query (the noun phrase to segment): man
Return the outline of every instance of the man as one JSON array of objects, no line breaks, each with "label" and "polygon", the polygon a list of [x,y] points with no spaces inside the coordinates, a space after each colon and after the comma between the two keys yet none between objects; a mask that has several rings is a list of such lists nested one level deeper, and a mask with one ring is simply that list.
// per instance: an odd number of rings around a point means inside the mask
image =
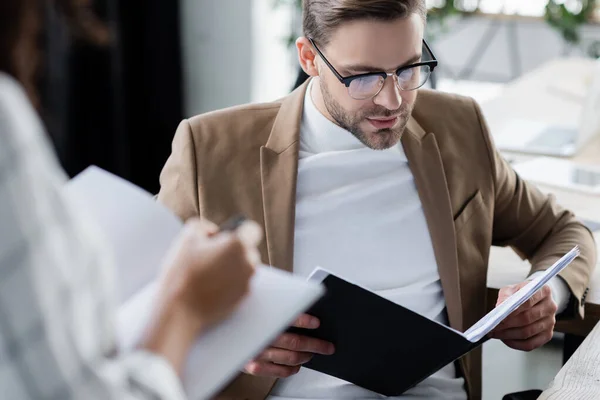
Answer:
[{"label": "man", "polygon": [[[219,222],[236,211],[263,222],[267,239],[261,249],[263,262],[307,276],[317,264],[367,287],[392,301],[464,332],[485,314],[487,263],[491,245],[511,246],[532,264],[532,273],[543,271],[575,245],[581,246],[582,256],[492,333],[515,349],[530,350],[545,344],[552,336],[556,312],[565,317],[581,317],[584,294],[596,256],[592,235],[572,214],[519,178],[494,148],[478,106],[470,99],[420,89],[436,64],[423,41],[426,9],[424,0],[304,0],[304,34],[296,43],[303,70],[313,78],[287,97],[275,103],[243,106],[199,116],[182,122],[175,137],[172,154],[163,171],[159,199],[185,219],[197,215]],[[357,386],[301,367],[314,353],[330,354],[336,350],[332,344],[285,333],[245,368],[244,372],[223,394],[223,398],[271,399],[370,398],[377,396]],[[455,364],[450,364],[408,392],[404,398],[481,398],[481,352],[473,351]],[[320,321],[303,315],[295,325],[315,329]],[[500,302],[522,284],[501,289]],[[410,359],[397,361],[410,369]]]}]

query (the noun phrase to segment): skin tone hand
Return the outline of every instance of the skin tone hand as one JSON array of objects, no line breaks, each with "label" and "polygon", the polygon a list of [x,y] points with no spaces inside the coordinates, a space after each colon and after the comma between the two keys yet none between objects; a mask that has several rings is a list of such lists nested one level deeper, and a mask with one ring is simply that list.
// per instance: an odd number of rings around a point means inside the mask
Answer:
[{"label": "skin tone hand", "polygon": [[[508,346],[514,349],[525,351],[530,351],[540,347],[551,340],[553,333],[556,320],[555,315],[557,308],[557,304],[553,301],[550,286],[545,286],[537,292],[526,302],[505,319],[502,323],[495,328],[490,337],[501,340]],[[505,300],[521,288],[530,282],[527,281],[522,283],[506,287],[500,290],[497,305],[501,304]]]},{"label": "skin tone hand", "polygon": [[260,259],[257,247],[263,233],[257,223],[245,222],[234,232],[216,233],[218,228],[213,224],[192,219],[186,225],[167,259],[166,267],[159,292],[157,306],[141,347],[164,357],[180,373],[194,340],[207,329],[224,319],[232,312],[248,292],[249,282]]},{"label": "skin tone hand", "polygon": [[[291,333],[284,333],[268,348],[255,359],[246,365],[245,372],[251,375],[267,377],[285,378],[298,373],[302,365],[310,361],[314,354],[330,355],[334,353],[334,348],[333,344],[317,339]],[[293,325],[294,327],[310,329],[315,329],[319,327],[320,322],[317,318],[304,314],[297,319]]]}]

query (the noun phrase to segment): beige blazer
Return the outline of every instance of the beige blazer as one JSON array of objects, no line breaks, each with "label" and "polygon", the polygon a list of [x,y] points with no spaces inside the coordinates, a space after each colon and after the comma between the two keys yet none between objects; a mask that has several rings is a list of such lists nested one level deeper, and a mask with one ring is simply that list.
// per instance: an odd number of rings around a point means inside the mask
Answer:
[{"label": "beige blazer", "polygon": [[[531,185],[520,179],[495,149],[479,108],[471,99],[422,89],[402,141],[423,207],[432,240],[446,302],[450,326],[463,332],[486,313],[486,281],[490,246],[511,246],[532,264],[531,272],[545,269],[575,245],[581,246],[582,256],[561,274],[573,293],[570,315],[579,318],[583,315],[582,301],[596,258],[595,244],[592,235],[573,215]],[[159,199],[184,219],[198,215],[219,224],[235,213],[242,213],[263,225],[266,237],[261,247],[263,262],[293,272],[295,201],[300,128],[306,84],[278,102],[241,106],[197,116],[181,123],[175,136],[172,153],[162,172]],[[242,373],[222,394],[223,399],[264,399],[275,383],[274,379],[255,378]],[[481,398],[481,350],[476,350],[462,358],[458,364],[460,373],[464,375],[470,400]]]}]

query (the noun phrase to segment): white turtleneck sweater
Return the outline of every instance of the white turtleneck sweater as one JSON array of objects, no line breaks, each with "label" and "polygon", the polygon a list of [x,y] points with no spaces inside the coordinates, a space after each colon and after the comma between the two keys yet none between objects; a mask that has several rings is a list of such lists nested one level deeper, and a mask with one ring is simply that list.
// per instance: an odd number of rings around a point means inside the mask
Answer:
[{"label": "white turtleneck sweater", "polygon": [[[401,144],[385,151],[376,151],[365,146],[349,132],[330,121],[317,110],[310,95],[312,81],[305,98],[300,140],[300,155],[297,186],[294,255],[294,274],[308,276],[317,265],[429,318],[447,324],[445,312],[446,307],[428,228],[410,169]],[[304,368],[296,375],[279,381],[271,395],[270,400],[297,399],[376,399],[382,396],[333,377]],[[450,364],[403,395],[402,399],[425,398],[466,399],[463,378],[457,378],[454,364]],[[398,360],[399,364],[411,365],[405,360]]]},{"label": "white turtleneck sweater", "polygon": [[[294,253],[294,274],[308,276],[317,265],[329,270],[415,312],[444,324],[448,323],[444,310],[446,306],[431,240],[421,204],[408,163],[401,144],[384,151],[373,150],[365,146],[349,132],[327,119],[314,105],[310,95],[314,79],[309,85],[305,98],[301,129],[297,188]],[[381,396],[341,380],[304,368],[297,375],[279,381],[272,392],[270,400],[324,399],[377,399]],[[463,378],[457,378],[455,364],[450,364],[404,394],[401,399],[467,399]],[[567,307],[570,294],[565,282],[554,277],[549,283],[559,313]],[[401,365],[406,360],[397,360]]]}]

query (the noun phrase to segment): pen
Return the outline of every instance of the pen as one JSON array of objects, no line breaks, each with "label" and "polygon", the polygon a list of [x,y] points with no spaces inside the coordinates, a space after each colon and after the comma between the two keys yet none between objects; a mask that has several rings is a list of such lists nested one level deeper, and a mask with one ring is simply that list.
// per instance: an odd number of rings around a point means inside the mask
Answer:
[{"label": "pen", "polygon": [[244,223],[247,219],[245,216],[240,214],[241,215],[236,215],[232,217],[225,222],[219,227],[219,231],[222,232],[230,232],[234,231]]}]

